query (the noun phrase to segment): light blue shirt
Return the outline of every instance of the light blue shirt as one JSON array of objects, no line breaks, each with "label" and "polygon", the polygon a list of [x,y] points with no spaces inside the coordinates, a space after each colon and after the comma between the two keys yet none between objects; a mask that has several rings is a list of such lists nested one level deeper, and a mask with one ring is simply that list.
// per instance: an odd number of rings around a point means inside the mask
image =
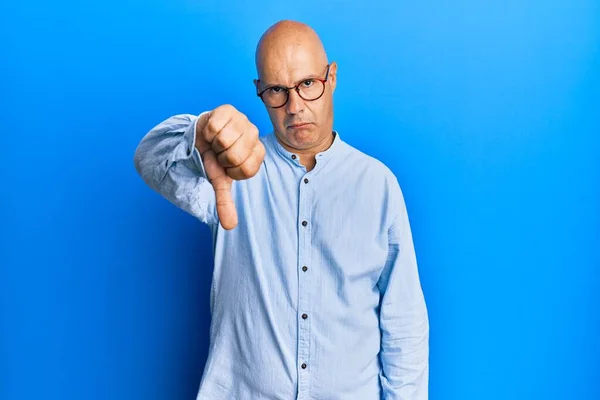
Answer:
[{"label": "light blue shirt", "polygon": [[198,400],[320,399],[376,400],[381,399],[423,400],[428,398],[429,320],[419,277],[409,221],[402,192],[394,173],[381,162],[344,142],[335,130],[333,145],[316,156],[316,166],[308,173],[297,155],[285,149],[273,133],[260,137],[267,151],[258,173],[250,179],[232,182],[232,194],[238,214],[238,227],[227,232],[219,223],[213,188],[207,179],[202,161],[194,145],[197,116],[184,114],[171,117],[153,128],[141,141],[134,156],[136,169],[147,184],[174,204],[210,226],[213,239],[214,270],[210,296],[211,317],[209,353],[197,396]]}]

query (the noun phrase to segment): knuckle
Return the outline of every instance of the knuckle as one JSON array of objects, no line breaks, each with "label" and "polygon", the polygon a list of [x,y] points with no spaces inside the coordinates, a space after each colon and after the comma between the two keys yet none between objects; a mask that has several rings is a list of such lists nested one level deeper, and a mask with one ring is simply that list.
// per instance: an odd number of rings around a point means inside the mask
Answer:
[{"label": "knuckle", "polygon": [[245,176],[250,177],[254,176],[259,171],[261,163],[259,158],[258,158],[253,155],[244,163],[243,168]]},{"label": "knuckle", "polygon": [[206,124],[205,128],[208,132],[212,133],[216,133],[218,128],[217,124],[217,120],[213,115],[212,119],[211,117]]},{"label": "knuckle", "polygon": [[236,159],[236,155],[230,150],[226,150],[219,154],[218,157],[219,161],[222,166],[229,168],[231,168],[235,166]]},{"label": "knuckle", "polygon": [[229,104],[225,104],[221,106],[225,112],[229,114],[233,113],[237,111],[233,105]]},{"label": "knuckle", "polygon": [[246,114],[236,109],[235,107],[231,106],[231,110],[234,112],[233,119],[239,122],[242,122],[247,121],[248,118],[247,118]]},{"label": "knuckle", "polygon": [[243,161],[241,155],[240,156],[239,152],[233,152],[229,157],[229,162],[234,166],[239,166],[242,162]]},{"label": "knuckle", "polygon": [[227,144],[225,138],[224,139],[223,135],[217,135],[214,139],[211,146],[223,149],[221,148],[226,148],[227,146]]},{"label": "knuckle", "polygon": [[215,108],[212,114],[214,118],[215,116],[219,119],[223,119],[228,117],[232,112],[233,106],[232,106],[228,104],[224,104]]},{"label": "knuckle", "polygon": [[251,175],[248,161],[239,166],[240,174],[241,176],[246,177],[250,177]]},{"label": "knuckle", "polygon": [[253,124],[250,124],[250,128],[249,130],[252,136],[254,137],[258,137],[259,133],[259,131],[257,127]]}]

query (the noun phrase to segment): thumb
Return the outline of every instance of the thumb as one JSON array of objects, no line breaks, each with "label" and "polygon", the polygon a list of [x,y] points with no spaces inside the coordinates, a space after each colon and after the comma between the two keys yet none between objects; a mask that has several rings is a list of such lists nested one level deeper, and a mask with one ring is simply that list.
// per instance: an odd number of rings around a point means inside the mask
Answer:
[{"label": "thumb", "polygon": [[205,152],[203,156],[203,161],[208,178],[212,185],[215,192],[217,213],[219,217],[220,222],[224,229],[230,230],[236,227],[238,222],[237,214],[231,193],[232,182],[232,178],[228,176],[224,168],[218,163],[215,152],[211,149]]}]

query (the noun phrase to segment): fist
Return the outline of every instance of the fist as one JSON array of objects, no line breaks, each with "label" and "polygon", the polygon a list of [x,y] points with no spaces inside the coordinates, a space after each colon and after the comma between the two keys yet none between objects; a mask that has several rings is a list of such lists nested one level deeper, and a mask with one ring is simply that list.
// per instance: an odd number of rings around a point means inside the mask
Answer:
[{"label": "fist", "polygon": [[215,191],[217,212],[221,225],[228,230],[235,228],[238,222],[237,214],[231,193],[232,179],[241,180],[253,177],[259,170],[265,155],[265,149],[259,138],[258,129],[250,122],[246,116],[230,105],[222,105],[209,112],[202,114],[196,123],[196,132],[195,145],[201,156],[207,176]]}]

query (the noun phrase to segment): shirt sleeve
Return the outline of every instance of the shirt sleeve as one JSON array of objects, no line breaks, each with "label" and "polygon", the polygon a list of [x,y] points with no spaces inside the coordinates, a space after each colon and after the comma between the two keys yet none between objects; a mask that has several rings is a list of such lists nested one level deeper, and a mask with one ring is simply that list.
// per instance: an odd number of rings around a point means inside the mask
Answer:
[{"label": "shirt sleeve", "polygon": [[135,150],[134,161],[135,168],[146,184],[179,208],[196,217],[203,222],[210,225],[216,225],[218,221],[214,189],[209,181],[199,153],[195,146],[197,116],[186,114],[179,114],[171,117],[162,122],[149,131],[142,139]]},{"label": "shirt sleeve", "polygon": [[380,293],[380,320],[381,342],[380,357],[382,364],[380,376],[384,400],[428,400],[429,350],[429,323],[428,314],[420,282],[410,226],[403,195],[395,178],[391,193],[391,205],[396,210],[394,219],[388,230],[388,256],[383,270],[378,282]]}]

